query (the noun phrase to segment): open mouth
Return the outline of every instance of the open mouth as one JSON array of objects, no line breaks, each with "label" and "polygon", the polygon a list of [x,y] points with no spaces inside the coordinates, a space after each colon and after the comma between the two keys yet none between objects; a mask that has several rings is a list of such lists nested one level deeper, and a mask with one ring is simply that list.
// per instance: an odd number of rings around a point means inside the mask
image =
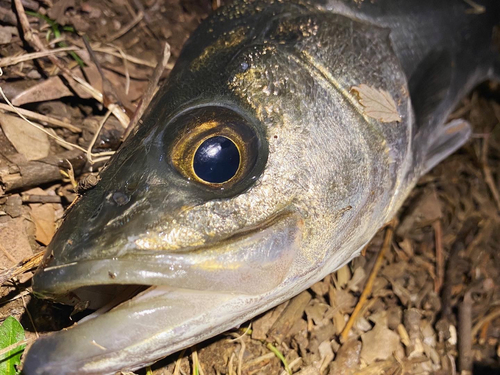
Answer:
[{"label": "open mouth", "polygon": [[257,228],[208,247],[200,248],[187,252],[166,252],[143,250],[118,257],[99,259],[87,259],[46,267],[38,272],[34,279],[34,290],[46,296],[74,293],[78,288],[91,286],[114,285],[166,285],[170,287],[197,290],[251,294],[259,294],[273,288],[283,280],[293,260],[295,252],[302,238],[302,222],[299,214],[287,212],[281,214],[265,226]]},{"label": "open mouth", "polygon": [[302,240],[302,218],[296,213],[287,212],[277,216],[264,227],[248,231],[211,247],[180,253],[145,252],[139,256],[119,258],[82,260],[48,267],[38,272],[34,280],[35,292],[54,296],[64,294],[80,301],[90,301],[90,307],[97,310],[67,330],[44,336],[35,343],[28,353],[24,369],[26,374],[99,374],[114,373],[123,369],[131,370],[143,367],[169,354],[222,332],[279,302],[277,298],[267,298],[279,290],[289,271]]}]

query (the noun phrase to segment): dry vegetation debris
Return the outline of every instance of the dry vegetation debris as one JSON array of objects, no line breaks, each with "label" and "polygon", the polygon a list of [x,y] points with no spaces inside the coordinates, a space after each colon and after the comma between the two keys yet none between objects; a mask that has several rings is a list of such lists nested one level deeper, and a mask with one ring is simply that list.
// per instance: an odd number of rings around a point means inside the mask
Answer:
[{"label": "dry vegetation debris", "polygon": [[[500,86],[487,82],[465,100],[451,118],[465,118],[473,124],[474,137],[468,144],[422,179],[399,215],[399,224],[383,230],[371,243],[360,257],[291,300],[273,309],[238,329],[170,357],[153,366],[153,374],[190,374],[196,369],[201,374],[370,374],[452,374],[470,370],[475,362],[476,370],[500,367],[500,196]],[[0,0],[0,65],[3,69],[0,86],[16,111],[6,103],[0,103],[0,269],[1,289],[0,322],[12,315],[21,320],[29,340],[39,332],[58,330],[70,324],[71,309],[31,298],[29,286],[30,271],[51,238],[64,210],[76,197],[78,180],[82,189],[93,184],[91,172],[98,170],[105,158],[118,147],[125,130],[124,118],[110,116],[118,108],[129,117],[136,112],[150,77],[165,78],[185,39],[212,5],[203,1],[112,0],[107,2],[67,0],[53,1],[14,0]],[[162,77],[161,70],[153,71],[166,41],[171,45],[172,57]],[[39,132],[19,118],[19,113],[44,127],[46,133]],[[81,34],[87,35],[89,48],[85,47]],[[22,6],[25,17],[18,16]]]}]

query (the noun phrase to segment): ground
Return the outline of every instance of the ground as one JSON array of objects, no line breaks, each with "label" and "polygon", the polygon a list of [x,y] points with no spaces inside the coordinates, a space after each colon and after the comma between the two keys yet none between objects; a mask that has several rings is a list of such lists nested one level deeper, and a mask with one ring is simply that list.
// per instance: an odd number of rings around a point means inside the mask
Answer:
[{"label": "ground", "polygon": [[[227,333],[171,356],[137,373],[170,374],[287,374],[445,374],[466,373],[474,367],[474,373],[500,373],[500,196],[500,86],[486,81],[465,98],[451,117],[469,120],[475,129],[472,139],[460,150],[442,163],[420,181],[391,227],[382,229],[361,256],[290,301]],[[30,287],[31,270],[51,238],[64,212],[78,194],[77,180],[92,185],[92,173],[103,163],[98,161],[91,167],[76,145],[86,150],[111,104],[119,102],[131,115],[139,103],[166,41],[171,47],[171,56],[160,80],[166,79],[186,38],[209,12],[220,4],[206,0],[88,0],[24,0],[20,1],[0,0],[0,66],[3,70],[0,85],[7,98],[31,120],[43,125],[48,135],[19,119],[14,110],[2,101],[0,105],[0,265],[1,292],[0,322],[12,315],[22,323],[29,342],[38,335],[71,325],[73,308],[32,298]],[[93,154],[117,149],[124,130],[119,118],[111,116],[106,122],[93,147]],[[98,91],[89,92],[74,83],[72,75],[82,76]],[[29,54],[41,50],[40,46],[47,50],[67,49],[39,59]],[[23,4],[29,27],[23,31],[18,2]],[[103,85],[94,62],[96,58],[108,81]],[[86,35],[94,56],[85,50],[82,35]],[[27,29],[36,35],[29,42]],[[67,47],[75,47],[77,55],[70,53]],[[104,86],[105,99],[98,99]]]}]

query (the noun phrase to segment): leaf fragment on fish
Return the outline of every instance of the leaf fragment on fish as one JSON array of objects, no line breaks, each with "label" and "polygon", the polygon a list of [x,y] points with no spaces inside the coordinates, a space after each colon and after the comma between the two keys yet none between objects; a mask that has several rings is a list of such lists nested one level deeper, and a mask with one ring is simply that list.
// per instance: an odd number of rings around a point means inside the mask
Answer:
[{"label": "leaf fragment on fish", "polygon": [[401,117],[398,112],[396,104],[390,93],[384,90],[371,87],[365,84],[361,84],[358,86],[351,87],[351,91],[355,91],[357,93],[359,102],[364,108],[364,114],[382,122],[401,122]]}]

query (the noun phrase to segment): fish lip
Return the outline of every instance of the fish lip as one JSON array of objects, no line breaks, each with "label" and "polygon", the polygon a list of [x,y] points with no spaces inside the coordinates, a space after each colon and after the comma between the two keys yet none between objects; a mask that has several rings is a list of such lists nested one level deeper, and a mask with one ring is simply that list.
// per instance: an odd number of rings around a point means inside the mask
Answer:
[{"label": "fish lip", "polygon": [[[151,288],[159,291],[159,295],[136,295],[110,311],[63,331],[43,336],[31,347],[26,356],[25,367],[27,375],[70,374],[113,374],[121,370],[134,370],[152,363],[174,352],[220,333],[272,306],[280,301],[270,297],[283,289],[284,281],[288,277],[295,253],[300,244],[297,240],[303,230],[302,217],[298,212],[282,212],[263,229],[259,227],[238,237],[236,243],[252,243],[273,234],[272,230],[277,230],[287,242],[279,243],[288,247],[284,257],[278,257],[276,262],[284,262],[286,272],[271,284],[264,280],[267,290],[255,290],[247,294],[238,290],[233,291],[215,290],[185,289],[163,285]],[[37,275],[34,286],[37,292],[60,294],[65,291],[74,289],[76,285],[71,278],[76,270],[82,286],[103,284],[85,272],[99,269],[91,267],[101,263],[102,273],[107,273],[110,264],[124,262],[117,259],[96,259],[49,267]],[[116,275],[112,278],[108,273],[109,284],[130,283]],[[53,284],[44,285],[41,277],[44,273],[51,276]],[[185,257],[187,253],[170,255]],[[268,273],[272,276],[277,273],[272,271]],[[136,260],[126,260],[136,264]],[[198,248],[194,253],[201,253]],[[145,276],[137,271],[140,276]]]},{"label": "fish lip", "polygon": [[[114,374],[123,370],[136,370],[154,362],[172,353],[198,341],[196,333],[201,333],[207,330],[213,331],[216,327],[205,324],[206,317],[226,303],[239,299],[239,296],[225,293],[204,293],[166,288],[166,299],[165,291],[144,301],[134,297],[132,303],[127,303],[113,310],[87,322],[75,325],[69,329],[42,336],[30,347],[23,365],[23,372],[28,375],[77,374],[99,375]],[[142,333],[137,341],[131,338],[128,331],[139,328]],[[152,325],[143,318],[150,319],[162,317],[165,324]],[[158,348],[151,344],[152,338],[157,338],[161,343]],[[221,314],[230,317],[234,315],[230,309]],[[163,355],[158,355],[158,350],[169,351]],[[196,308],[197,301],[206,308]],[[176,310],[172,312],[168,300]],[[221,321],[221,315],[217,314],[216,319]],[[153,350],[153,355],[146,350]],[[119,336],[116,341],[114,335]]]},{"label": "fish lip", "polygon": [[[298,248],[302,233],[303,218],[297,211],[283,209],[256,227],[236,233],[214,244],[183,251],[164,252],[156,250],[140,250],[123,259],[119,257],[87,259],[62,264],[48,265],[38,270],[33,279],[33,290],[38,296],[57,299],[58,296],[65,295],[81,287],[104,285],[144,285],[148,286],[163,285],[179,288],[198,289],[195,285],[190,284],[189,270],[195,269],[211,280],[203,290],[223,292],[261,293],[265,291],[254,286],[246,288],[235,282],[234,289],[221,287],[217,282],[217,275],[209,276],[210,267],[221,274],[221,278],[234,277],[237,271],[227,270],[231,265],[225,262],[234,262],[236,268],[245,269],[231,254],[232,251],[236,253],[247,246],[254,250],[260,244],[279,249],[275,254],[269,251],[260,258],[252,259],[252,254],[248,255],[250,264],[254,260],[258,266],[271,267],[281,261],[281,269],[289,267],[293,260],[294,251]],[[278,244],[271,243],[269,237],[280,230],[284,231]],[[277,284],[286,276],[282,271],[280,277],[270,278],[271,284],[266,290]],[[285,246],[292,247],[290,252]],[[267,255],[275,258],[266,259]],[[216,262],[215,267],[209,263]],[[247,274],[252,271],[250,266]],[[47,252],[51,252],[50,245]]]}]

